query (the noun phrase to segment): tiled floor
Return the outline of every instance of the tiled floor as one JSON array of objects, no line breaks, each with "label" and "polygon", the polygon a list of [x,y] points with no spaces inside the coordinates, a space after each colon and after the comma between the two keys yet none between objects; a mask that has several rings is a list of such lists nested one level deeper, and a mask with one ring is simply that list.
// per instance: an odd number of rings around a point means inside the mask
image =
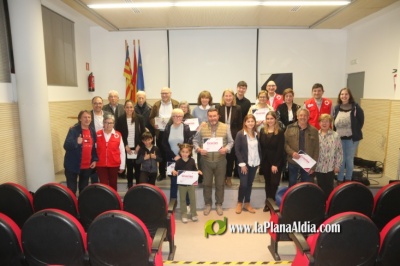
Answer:
[{"label": "tiled floor", "polygon": [[[235,262],[274,262],[273,258],[267,248],[270,242],[270,238],[267,233],[255,234],[241,234],[229,232],[230,226],[235,225],[242,225],[246,224],[254,226],[255,222],[262,223],[269,221],[270,215],[261,211],[265,200],[264,184],[257,177],[253,185],[252,204],[258,211],[254,214],[243,212],[239,215],[235,213],[234,207],[236,203],[237,191],[239,180],[234,178],[234,186],[226,189],[225,193],[224,212],[224,216],[218,216],[214,209],[208,216],[204,216],[202,210],[204,205],[202,197],[202,191],[201,187],[197,188],[196,193],[198,205],[199,222],[193,222],[189,220],[188,224],[183,224],[180,219],[179,209],[177,209],[176,216],[176,233],[175,242],[177,247],[174,259],[174,261],[168,261],[168,244],[166,241],[163,246],[163,257],[165,265],[180,265],[201,264],[195,262],[202,261],[201,265],[206,265],[229,262],[236,264]],[[222,235],[210,235],[207,239],[205,236],[205,225],[208,220],[224,220],[225,216],[227,219],[227,232]],[[279,253],[281,256],[282,264],[289,264],[294,257],[295,253],[295,248],[293,242],[281,242],[279,245]],[[375,194],[378,189],[389,183],[389,178],[370,174],[369,177],[371,184],[370,189]],[[123,198],[126,191],[126,180],[120,178],[118,189]],[[169,180],[165,180],[157,183],[166,193],[168,198]],[[55,179],[59,182],[64,182],[65,178],[61,172]],[[218,225],[213,228],[218,231]],[[284,181],[281,185],[287,185]]]}]

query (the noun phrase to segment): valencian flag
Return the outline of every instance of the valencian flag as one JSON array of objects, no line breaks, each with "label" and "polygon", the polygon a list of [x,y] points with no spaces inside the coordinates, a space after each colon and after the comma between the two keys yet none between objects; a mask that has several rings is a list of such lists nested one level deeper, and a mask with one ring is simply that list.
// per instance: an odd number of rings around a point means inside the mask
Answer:
[{"label": "valencian flag", "polygon": [[126,54],[126,58],[124,68],[123,75],[126,79],[126,100],[127,100],[131,99],[133,91],[132,81],[132,77],[131,64],[129,54],[129,47],[126,41],[125,42]]},{"label": "valencian flag", "polygon": [[136,86],[137,90],[144,91],[145,87],[144,82],[143,72],[142,63],[140,47],[140,39],[138,42],[139,47],[138,48],[138,64],[137,77],[137,81]]}]

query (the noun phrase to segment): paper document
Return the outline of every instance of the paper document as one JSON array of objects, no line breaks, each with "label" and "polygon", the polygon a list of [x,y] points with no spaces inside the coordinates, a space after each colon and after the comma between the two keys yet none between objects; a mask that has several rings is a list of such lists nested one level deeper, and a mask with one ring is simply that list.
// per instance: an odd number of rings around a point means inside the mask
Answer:
[{"label": "paper document", "polygon": [[184,124],[188,125],[190,127],[190,131],[196,131],[199,126],[199,122],[198,118],[193,118],[191,119],[186,119],[184,122]]},{"label": "paper document", "polygon": [[257,110],[253,113],[254,117],[255,115],[256,121],[264,121],[267,113],[270,111],[268,108],[262,108]]},{"label": "paper document", "polygon": [[179,170],[178,173],[177,180],[177,184],[182,185],[197,185],[198,183],[198,171],[185,171]]},{"label": "paper document", "polygon": [[167,175],[172,175],[172,171],[174,171],[175,167],[175,162],[167,162],[167,171],[166,169]]},{"label": "paper document", "polygon": [[203,149],[204,149],[208,152],[218,152],[223,146],[223,138],[221,137],[215,137],[213,138],[203,138]]},{"label": "paper document", "polygon": [[300,149],[298,153],[300,156],[300,158],[298,159],[293,158],[293,160],[307,172],[309,172],[311,169],[316,163],[316,161],[303,151],[301,150]]},{"label": "paper document", "polygon": [[158,127],[159,130],[164,130],[170,118],[167,118],[155,117],[155,123]]}]

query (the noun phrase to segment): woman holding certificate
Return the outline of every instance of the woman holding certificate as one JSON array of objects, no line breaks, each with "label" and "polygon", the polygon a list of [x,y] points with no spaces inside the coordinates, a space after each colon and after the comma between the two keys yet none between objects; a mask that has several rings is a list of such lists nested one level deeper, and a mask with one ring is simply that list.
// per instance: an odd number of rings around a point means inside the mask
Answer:
[{"label": "woman holding certificate", "polygon": [[120,132],[122,136],[126,153],[127,178],[128,182],[128,188],[132,187],[133,183],[133,169],[135,169],[135,176],[136,184],[140,183],[139,182],[140,172],[140,165],[136,164],[136,160],[140,147],[144,145],[141,140],[141,137],[145,129],[143,118],[142,116],[138,115],[134,112],[134,104],[132,100],[127,100],[124,106],[125,114],[118,117],[116,126],[116,130]]},{"label": "woman holding certificate", "polygon": [[250,108],[248,113],[254,115],[256,119],[256,125],[257,131],[260,131],[264,123],[265,118],[266,114],[270,111],[274,111],[273,107],[268,104],[267,105],[268,97],[268,92],[264,90],[263,90],[259,92],[258,97],[258,103],[254,105]]},{"label": "woman holding certificate", "polygon": [[238,195],[238,201],[236,209],[236,213],[239,214],[242,212],[243,203],[244,201],[244,207],[243,209],[251,213],[255,213],[255,211],[250,204],[250,199],[252,188],[252,186],[257,169],[260,164],[261,149],[259,140],[257,136],[256,125],[256,120],[253,114],[249,114],[244,118],[243,129],[238,132],[235,139],[235,151],[239,168],[238,170],[240,179],[240,183]]},{"label": "woman holding certificate", "polygon": [[[269,111],[266,115],[264,127],[260,132],[260,141],[262,152],[261,161],[261,165],[264,176],[265,182],[265,186],[266,198],[271,198],[275,200],[275,195],[280,182],[281,173],[282,169],[282,164],[285,140],[284,134],[282,130],[280,129],[276,113],[273,111]],[[266,204],[263,210],[266,213],[269,209]]]},{"label": "woman holding certificate", "polygon": [[[192,138],[189,126],[184,124],[183,121],[184,113],[181,109],[177,108],[172,110],[172,115],[171,113],[172,120],[172,124],[168,123],[166,127],[164,132],[162,144],[165,152],[165,157],[167,161],[167,165],[174,162],[178,161],[181,157],[179,155],[179,150],[178,143],[185,143],[192,144]],[[170,172],[169,174],[171,180],[170,189],[170,198],[177,198],[178,187],[177,184],[177,177],[172,175]]]},{"label": "woman holding certificate", "polygon": [[[237,132],[241,129],[242,125],[242,115],[240,106],[236,105],[236,97],[231,89],[227,89],[223,92],[220,104],[218,108],[219,117],[219,121],[226,124],[230,127],[231,134],[233,139],[235,139]],[[225,182],[228,187],[232,187],[232,176],[235,160],[235,151],[233,147],[230,153],[226,154],[227,165],[226,168],[226,180]]]}]

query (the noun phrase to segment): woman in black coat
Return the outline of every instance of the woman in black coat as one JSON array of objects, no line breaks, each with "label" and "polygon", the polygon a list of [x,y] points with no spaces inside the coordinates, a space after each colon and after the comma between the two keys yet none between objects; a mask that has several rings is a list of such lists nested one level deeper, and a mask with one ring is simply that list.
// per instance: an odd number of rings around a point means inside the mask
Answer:
[{"label": "woman in black coat", "polygon": [[127,158],[126,160],[127,172],[128,188],[132,187],[133,183],[133,169],[135,169],[135,176],[136,184],[140,183],[139,182],[140,170],[140,165],[136,164],[136,159],[128,158],[128,155],[133,156],[138,154],[139,150],[143,145],[141,138],[142,134],[146,131],[144,124],[143,117],[134,113],[134,104],[132,100],[126,101],[124,106],[125,114],[117,118],[116,130],[121,133],[125,148]]},{"label": "woman in black coat", "polygon": [[[260,164],[262,168],[264,176],[265,182],[265,186],[266,198],[271,198],[275,200],[275,195],[280,182],[281,173],[282,169],[281,164],[283,158],[284,146],[285,140],[283,131],[280,129],[276,114],[273,110],[267,113],[264,127],[260,131],[260,140],[262,155]],[[266,212],[269,210],[266,204],[263,211]]]}]

